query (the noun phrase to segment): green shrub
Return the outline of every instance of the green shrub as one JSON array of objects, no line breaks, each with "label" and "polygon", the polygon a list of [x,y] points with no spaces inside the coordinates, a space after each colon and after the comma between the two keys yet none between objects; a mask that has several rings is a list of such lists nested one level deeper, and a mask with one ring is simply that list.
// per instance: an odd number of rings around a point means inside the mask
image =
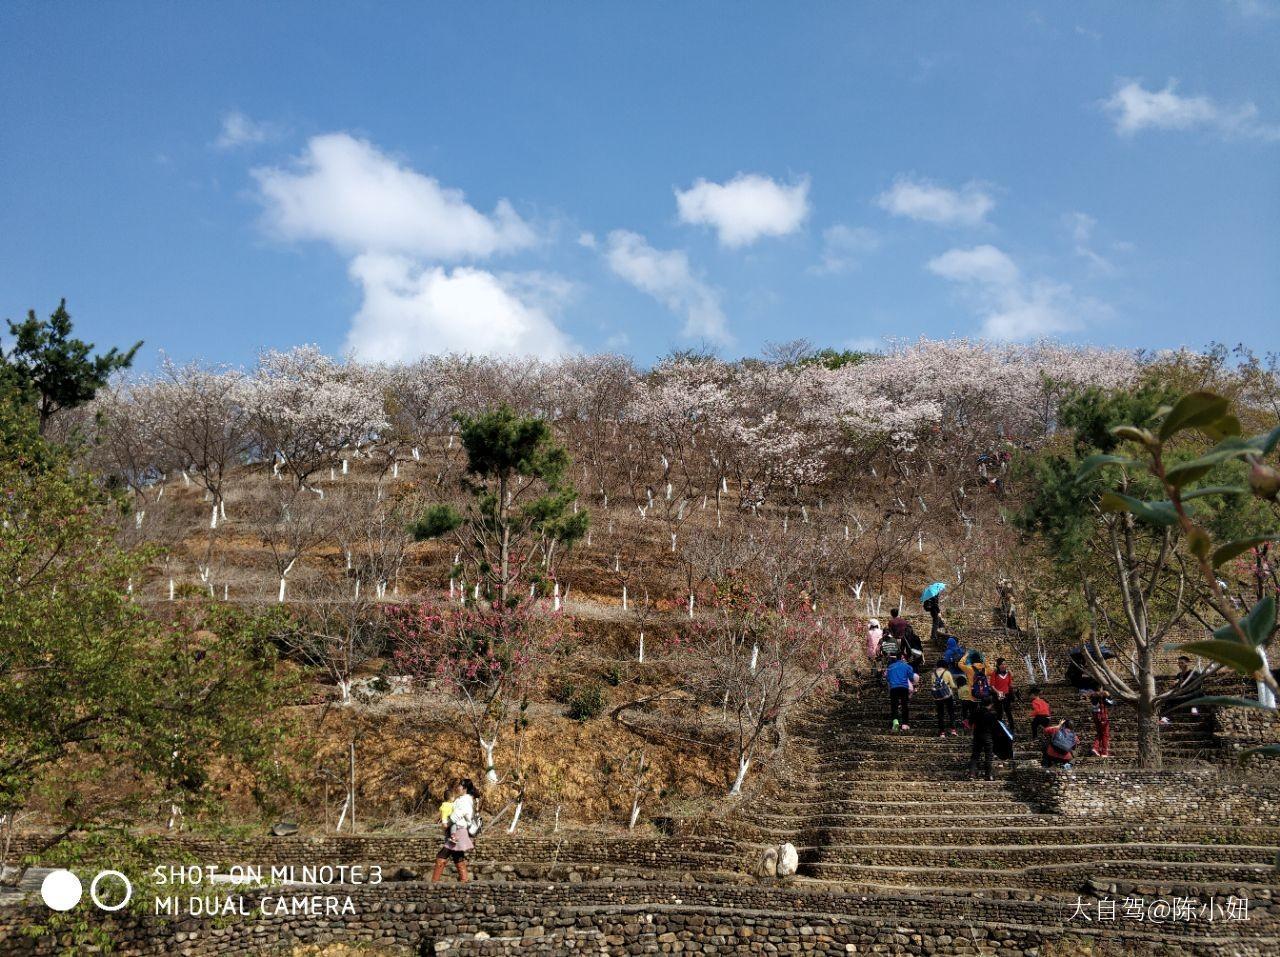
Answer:
[{"label": "green shrub", "polygon": [[590,720],[599,716],[605,707],[606,699],[603,687],[598,682],[592,682],[574,688],[567,702],[568,708],[568,716],[572,719],[580,722]]}]

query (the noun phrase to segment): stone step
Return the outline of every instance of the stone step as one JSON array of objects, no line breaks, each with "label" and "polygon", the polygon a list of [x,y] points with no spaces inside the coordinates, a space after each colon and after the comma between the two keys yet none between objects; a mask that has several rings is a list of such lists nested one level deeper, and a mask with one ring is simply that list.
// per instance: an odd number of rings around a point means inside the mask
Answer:
[{"label": "stone step", "polygon": [[853,881],[878,883],[915,888],[1004,887],[1026,889],[1037,887],[1068,889],[1081,887],[1088,878],[1131,884],[1152,883],[1191,889],[1207,885],[1236,888],[1248,886],[1269,887],[1273,869],[1262,865],[1127,861],[1118,866],[1102,862],[1078,862],[996,870],[984,867],[917,866],[852,864],[829,862],[802,862],[801,873],[830,881]]},{"label": "stone step", "polygon": [[1048,862],[1058,865],[1070,863],[1116,863],[1131,861],[1231,865],[1258,865],[1268,869],[1272,866],[1278,849],[1268,847],[1147,843],[1075,843],[1057,844],[1047,842],[1021,845],[946,845],[834,843],[799,847],[801,859],[808,862],[945,867],[988,867],[993,870],[1032,867]]},{"label": "stone step", "polygon": [[[1215,840],[1221,834],[1212,827],[1188,829],[1179,825],[1144,828],[1130,824],[1071,823],[1052,815],[1027,816],[1021,819],[1013,817],[993,822],[981,815],[983,835],[998,835],[1004,845],[1041,847],[1081,843],[1090,845],[1134,842],[1197,846],[1226,847]],[[793,843],[815,846],[890,846],[904,843],[927,846],[963,846],[974,832],[952,822],[942,824],[935,818],[922,823],[881,819],[871,826],[853,826],[808,820],[795,827],[773,827],[765,825],[741,825],[762,834],[789,835]],[[1280,848],[1280,827],[1250,828],[1250,838],[1274,841],[1268,848]]]},{"label": "stone step", "polygon": [[[858,805],[845,805],[845,812],[832,812],[815,807],[810,813],[786,814],[760,810],[744,811],[739,819],[763,824],[776,822],[777,826],[784,826],[789,822],[796,825],[812,822],[848,822],[844,825],[851,828],[864,824],[873,826],[886,822],[899,822],[905,825],[935,823],[950,819],[952,815],[930,811],[917,813],[903,811],[901,802],[870,803],[863,802]],[[1034,816],[1033,810],[1026,805],[1009,802],[966,802],[964,808],[966,815],[981,818],[986,826],[993,828],[992,819],[1025,820]],[[1040,816],[1047,820],[1062,821],[1062,817],[1055,815]]]}]

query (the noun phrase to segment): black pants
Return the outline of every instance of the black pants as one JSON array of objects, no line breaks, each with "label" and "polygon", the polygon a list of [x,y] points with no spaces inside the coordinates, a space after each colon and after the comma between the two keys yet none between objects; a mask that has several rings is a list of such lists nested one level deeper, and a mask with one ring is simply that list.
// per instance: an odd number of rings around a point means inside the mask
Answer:
[{"label": "black pants", "polygon": [[897,719],[904,725],[909,724],[909,688],[890,688],[891,721]]},{"label": "black pants", "polygon": [[1051,718],[1043,715],[1036,715],[1031,719],[1030,728],[1030,738],[1034,745],[1040,743],[1041,733],[1051,722]]},{"label": "black pants", "polygon": [[1013,721],[1013,692],[1001,698],[996,699],[994,708],[997,718],[1002,718],[1011,728]]},{"label": "black pants", "polygon": [[956,721],[954,695],[941,699],[935,699],[938,728],[940,734],[950,730],[954,730]]},{"label": "black pants", "polygon": [[993,741],[989,736],[975,736],[973,740],[969,768],[970,775],[977,775],[981,758],[984,774],[987,779],[992,779]]}]

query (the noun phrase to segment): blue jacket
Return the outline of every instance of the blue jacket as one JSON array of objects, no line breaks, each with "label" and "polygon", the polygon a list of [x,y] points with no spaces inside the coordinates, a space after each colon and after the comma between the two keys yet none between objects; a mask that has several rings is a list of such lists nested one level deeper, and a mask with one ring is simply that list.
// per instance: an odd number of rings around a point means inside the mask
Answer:
[{"label": "blue jacket", "polygon": [[943,663],[949,667],[958,664],[965,654],[965,649],[959,645],[958,640],[954,637],[948,637],[946,647],[943,653],[942,658]]},{"label": "blue jacket", "polygon": [[910,687],[915,675],[912,666],[903,660],[896,660],[886,671],[887,684],[890,689]]}]

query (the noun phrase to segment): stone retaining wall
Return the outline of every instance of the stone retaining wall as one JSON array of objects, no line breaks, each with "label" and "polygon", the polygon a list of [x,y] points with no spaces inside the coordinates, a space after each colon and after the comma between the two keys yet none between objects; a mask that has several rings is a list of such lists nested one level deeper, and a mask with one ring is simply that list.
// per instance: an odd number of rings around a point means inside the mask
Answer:
[{"label": "stone retaining wall", "polygon": [[[356,864],[389,867],[430,864],[441,847],[439,835],[375,836],[318,836],[268,837],[232,840],[182,835],[157,837],[157,855],[163,863],[189,861],[209,865],[253,864],[284,866]],[[740,861],[737,841],[718,837],[620,838],[567,834],[562,837],[486,835],[478,839],[475,861],[481,867],[502,862],[536,862],[541,864],[618,865],[640,869],[701,870],[736,869]],[[10,857],[39,856],[39,848],[49,839],[40,833],[16,835]]]},{"label": "stone retaining wall", "polygon": [[[470,955],[514,952],[547,954],[688,952],[716,954],[778,952],[848,953],[1036,955],[1066,934],[1115,944],[1128,953],[1256,957],[1280,952],[1274,924],[1188,924],[1157,929],[1117,922],[1106,926],[1073,921],[1070,904],[1011,900],[988,901],[955,896],[880,898],[769,888],[726,888],[709,885],[632,885],[628,887],[543,885],[445,887],[406,883],[388,888],[326,888],[322,893],[351,893],[357,912],[347,917],[271,916],[216,921],[207,919],[107,918],[96,911],[83,916],[109,936],[119,957],[285,953],[297,944],[331,942],[376,944],[379,953]],[[53,954],[62,943],[50,935],[33,937],[21,929],[47,920],[48,912],[34,907],[0,911],[0,952],[17,957]]]},{"label": "stone retaining wall", "polygon": [[1218,708],[1213,711],[1214,732],[1222,748],[1230,754],[1236,754],[1249,748],[1270,744],[1280,744],[1280,712],[1245,708]]},{"label": "stone retaining wall", "polygon": [[1011,782],[1022,798],[1039,811],[1074,818],[1090,818],[1100,822],[1149,820],[1155,823],[1222,821],[1224,827],[1274,826],[1280,819],[1280,775],[1269,780],[1233,775],[1230,770],[1210,767],[1154,771],[1131,769],[1045,769],[1032,764],[1020,765],[1011,776]]}]

